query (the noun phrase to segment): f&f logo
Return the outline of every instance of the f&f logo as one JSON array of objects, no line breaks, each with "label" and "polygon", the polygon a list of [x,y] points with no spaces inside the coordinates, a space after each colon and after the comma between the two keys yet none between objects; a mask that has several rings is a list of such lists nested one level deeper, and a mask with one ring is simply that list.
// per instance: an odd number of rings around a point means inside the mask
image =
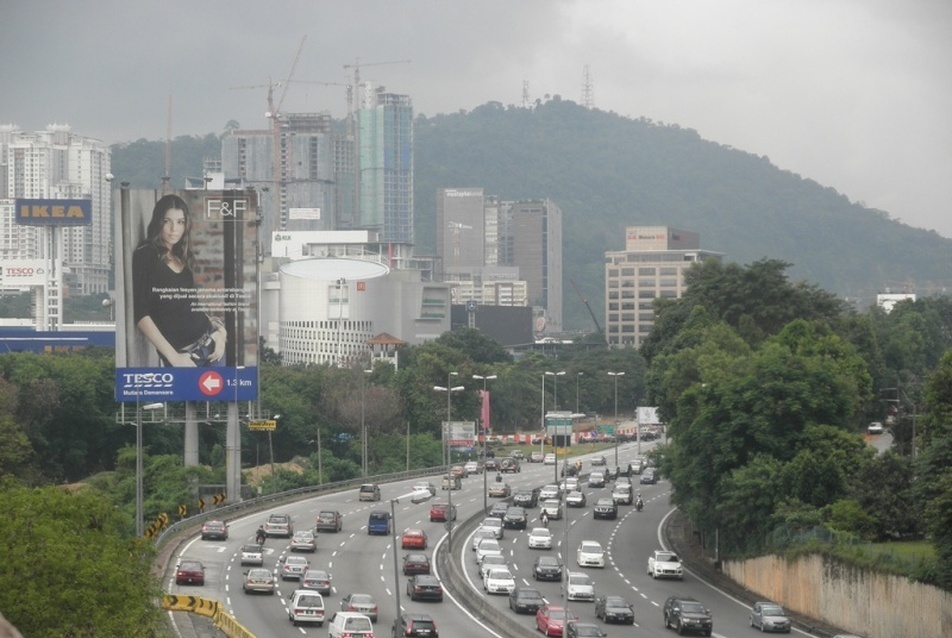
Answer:
[{"label": "f&f logo", "polygon": [[243,219],[245,214],[249,208],[249,202],[247,198],[206,198],[205,203],[205,219],[215,221],[239,221]]}]

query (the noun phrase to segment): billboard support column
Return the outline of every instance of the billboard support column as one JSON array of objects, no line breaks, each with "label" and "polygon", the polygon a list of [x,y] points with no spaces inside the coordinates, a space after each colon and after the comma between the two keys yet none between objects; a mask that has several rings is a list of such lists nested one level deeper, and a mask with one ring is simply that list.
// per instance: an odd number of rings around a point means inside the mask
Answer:
[{"label": "billboard support column", "polygon": [[199,446],[198,425],[196,415],[196,407],[195,403],[191,401],[186,401],[185,406],[184,456],[183,461],[185,467],[195,466],[199,466]]},{"label": "billboard support column", "polygon": [[237,503],[241,501],[240,460],[240,430],[239,407],[238,400],[228,402],[228,420],[226,434],[226,496],[229,503]]}]

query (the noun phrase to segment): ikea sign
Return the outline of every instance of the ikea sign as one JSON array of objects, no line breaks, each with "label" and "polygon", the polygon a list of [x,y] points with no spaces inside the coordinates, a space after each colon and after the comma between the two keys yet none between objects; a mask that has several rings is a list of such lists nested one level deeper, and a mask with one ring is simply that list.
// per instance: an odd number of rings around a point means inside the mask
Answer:
[{"label": "ikea sign", "polygon": [[17,224],[37,226],[67,226],[90,225],[92,216],[92,201],[87,199],[21,199],[17,198],[15,206],[15,220]]}]

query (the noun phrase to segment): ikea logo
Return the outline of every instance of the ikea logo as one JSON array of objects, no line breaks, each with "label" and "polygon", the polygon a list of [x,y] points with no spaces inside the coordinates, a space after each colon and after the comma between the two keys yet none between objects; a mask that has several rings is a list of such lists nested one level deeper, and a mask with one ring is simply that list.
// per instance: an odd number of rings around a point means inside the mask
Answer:
[{"label": "ikea logo", "polygon": [[91,223],[92,211],[91,200],[67,199],[16,199],[15,215],[16,223],[23,225],[65,226],[87,225]]}]

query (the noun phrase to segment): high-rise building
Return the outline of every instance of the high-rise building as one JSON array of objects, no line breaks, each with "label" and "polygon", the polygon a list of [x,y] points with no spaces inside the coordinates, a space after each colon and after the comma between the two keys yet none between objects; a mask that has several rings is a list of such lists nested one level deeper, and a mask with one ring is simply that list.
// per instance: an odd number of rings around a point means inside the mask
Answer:
[{"label": "high-rise building", "polygon": [[486,265],[485,250],[486,240],[485,236],[486,218],[484,207],[483,188],[438,188],[436,201],[437,245],[437,254],[443,259],[442,270],[445,278],[458,280],[463,272],[471,272]]},{"label": "high-rise building", "polygon": [[357,119],[359,203],[358,227],[379,231],[384,241],[409,244],[414,243],[413,220],[413,185],[414,173],[413,150],[413,111],[409,96],[385,92],[382,87],[375,87],[370,83],[362,83],[359,88]]},{"label": "high-rise building", "polygon": [[710,259],[721,259],[723,254],[699,249],[699,234],[662,226],[646,226],[626,228],[625,250],[606,252],[605,281],[606,308],[605,313],[606,339],[610,347],[639,347],[650,332],[654,322],[654,300],[658,298],[680,298],[685,290],[684,273],[695,263]]},{"label": "high-rise building", "polygon": [[[519,268],[520,278],[527,282],[529,302],[536,310],[537,332],[545,331],[557,333],[562,331],[562,211],[555,203],[548,199],[513,202],[508,208],[505,222],[500,223],[500,238],[505,226],[511,239],[511,252],[500,250],[500,256],[505,255],[506,262],[501,261],[501,265],[513,265]],[[510,241],[500,239],[500,243],[504,245]]]},{"label": "high-rise building", "polygon": [[[29,133],[11,125],[0,126],[0,262],[7,264],[15,260],[51,259],[56,256],[63,267],[62,285],[66,293],[81,295],[107,292],[111,287],[112,263],[112,226],[109,175],[111,156],[109,148],[99,140],[74,134],[68,125],[52,124],[44,130]],[[16,198],[90,200],[92,221],[86,225],[54,228],[19,225],[15,223],[13,202]]]}]

